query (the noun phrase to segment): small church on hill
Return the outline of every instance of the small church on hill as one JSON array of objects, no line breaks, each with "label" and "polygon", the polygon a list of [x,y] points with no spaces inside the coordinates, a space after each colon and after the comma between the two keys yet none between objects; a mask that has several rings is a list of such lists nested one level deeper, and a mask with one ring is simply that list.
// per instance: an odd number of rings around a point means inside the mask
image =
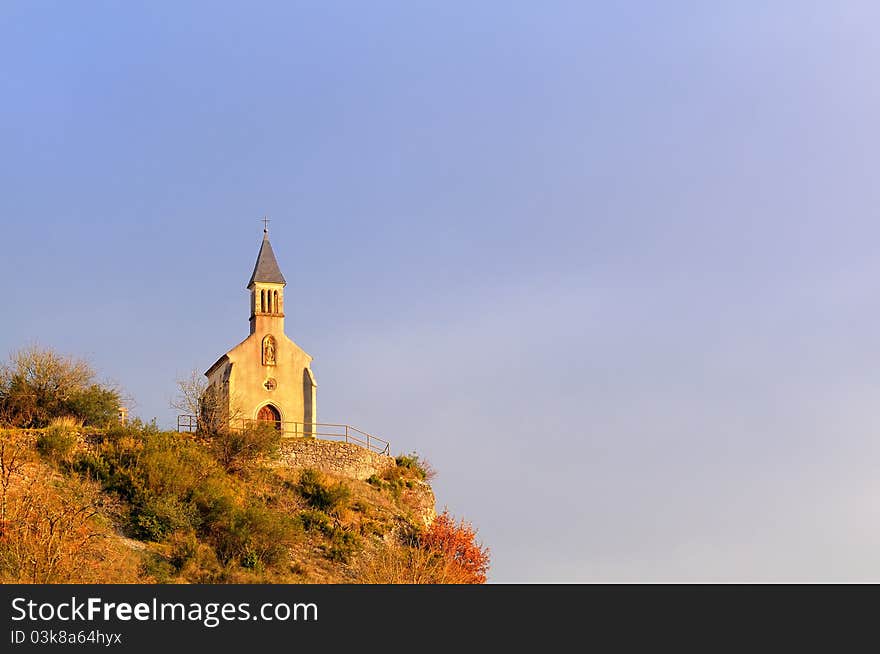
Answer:
[{"label": "small church on hill", "polygon": [[268,227],[264,227],[262,242],[252,274],[246,288],[250,293],[250,332],[247,338],[220,357],[205,373],[208,383],[202,402],[202,417],[209,409],[231,423],[245,424],[252,420],[269,421],[286,430],[310,435],[317,420],[315,379],[310,367],[312,357],[285,334],[284,289],[286,284],[269,240]]}]

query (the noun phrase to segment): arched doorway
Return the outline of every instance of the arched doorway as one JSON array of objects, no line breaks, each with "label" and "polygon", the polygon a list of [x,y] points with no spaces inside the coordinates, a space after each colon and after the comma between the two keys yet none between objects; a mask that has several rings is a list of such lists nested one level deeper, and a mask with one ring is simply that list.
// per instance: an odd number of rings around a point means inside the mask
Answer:
[{"label": "arched doorway", "polygon": [[277,408],[270,404],[266,404],[260,408],[256,419],[260,421],[273,422],[275,425],[276,429],[281,429],[281,415]]}]

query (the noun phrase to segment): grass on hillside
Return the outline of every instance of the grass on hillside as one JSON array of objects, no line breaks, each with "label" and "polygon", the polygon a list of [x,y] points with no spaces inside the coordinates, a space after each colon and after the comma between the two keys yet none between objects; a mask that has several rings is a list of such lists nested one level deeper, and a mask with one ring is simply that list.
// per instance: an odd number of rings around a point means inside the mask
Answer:
[{"label": "grass on hillside", "polygon": [[41,430],[0,429],[0,582],[298,583],[377,581],[381,576],[382,559],[405,560],[418,550],[418,536],[426,527],[421,515],[430,496],[429,469],[410,455],[398,459],[398,465],[369,483],[271,465],[271,444],[266,434],[251,434],[258,447],[236,442],[231,455],[229,442],[158,430],[154,425],[137,422],[101,430],[83,429],[77,421],[57,419]]}]

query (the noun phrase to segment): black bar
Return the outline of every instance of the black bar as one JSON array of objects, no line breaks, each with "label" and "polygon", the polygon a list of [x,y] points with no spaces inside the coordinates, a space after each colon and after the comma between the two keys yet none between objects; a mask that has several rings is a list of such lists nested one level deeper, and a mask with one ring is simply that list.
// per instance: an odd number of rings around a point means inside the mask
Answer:
[{"label": "black bar", "polygon": [[[807,638],[813,645],[823,633],[837,642],[860,635],[860,626],[873,641],[875,616],[880,596],[877,586],[719,585],[497,585],[475,586],[373,586],[251,585],[228,586],[70,585],[44,586],[0,585],[0,613],[5,630],[0,636],[0,652],[65,651],[102,648],[108,651],[176,652],[197,646],[199,651],[248,652],[257,646],[284,645],[287,652],[308,645],[323,648],[318,651],[395,652],[448,651],[454,654],[504,646],[520,652],[524,642],[541,642],[543,651],[587,651],[604,643],[654,649],[661,643],[680,644],[689,641],[713,652],[717,646],[736,642],[757,650],[772,637],[780,645]],[[68,634],[120,639],[119,643],[40,643],[43,633]],[[76,621],[59,620],[53,612],[91,600],[99,612],[87,619],[81,604]],[[186,620],[178,610],[159,619],[161,604],[177,603],[191,608]],[[30,618],[28,606],[43,611],[44,620]],[[226,620],[221,613],[224,604],[237,607]],[[140,610],[142,620],[132,618],[131,610]],[[120,602],[140,609],[117,609]],[[289,619],[291,606],[300,619]],[[247,614],[237,609],[247,603]]]}]

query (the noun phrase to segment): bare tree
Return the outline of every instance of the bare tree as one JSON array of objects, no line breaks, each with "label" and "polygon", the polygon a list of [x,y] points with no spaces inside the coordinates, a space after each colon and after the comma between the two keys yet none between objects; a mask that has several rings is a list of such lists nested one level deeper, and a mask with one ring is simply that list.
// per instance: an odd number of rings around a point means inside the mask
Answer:
[{"label": "bare tree", "polygon": [[2,536],[7,523],[8,492],[13,476],[18,474],[27,462],[26,453],[29,449],[29,444],[21,437],[16,435],[12,432],[2,431],[0,435],[0,536]]},{"label": "bare tree", "polygon": [[192,416],[197,417],[198,430],[211,434],[217,434],[228,430],[230,425],[241,419],[243,414],[237,407],[236,395],[230,396],[227,388],[220,388],[215,385],[209,385],[203,375],[193,369],[188,377],[176,380],[177,394],[171,402],[171,407]]},{"label": "bare tree", "polygon": [[34,476],[24,489],[11,495],[8,510],[8,525],[0,542],[0,581],[20,583],[59,583],[86,580],[92,577],[99,552],[96,542],[108,533],[94,518],[98,515],[98,490],[96,484],[77,478],[55,480],[45,476]]},{"label": "bare tree", "polygon": [[189,415],[198,416],[201,409],[201,400],[207,388],[207,382],[203,375],[193,369],[187,377],[176,380],[177,394],[170,402],[171,407]]}]

